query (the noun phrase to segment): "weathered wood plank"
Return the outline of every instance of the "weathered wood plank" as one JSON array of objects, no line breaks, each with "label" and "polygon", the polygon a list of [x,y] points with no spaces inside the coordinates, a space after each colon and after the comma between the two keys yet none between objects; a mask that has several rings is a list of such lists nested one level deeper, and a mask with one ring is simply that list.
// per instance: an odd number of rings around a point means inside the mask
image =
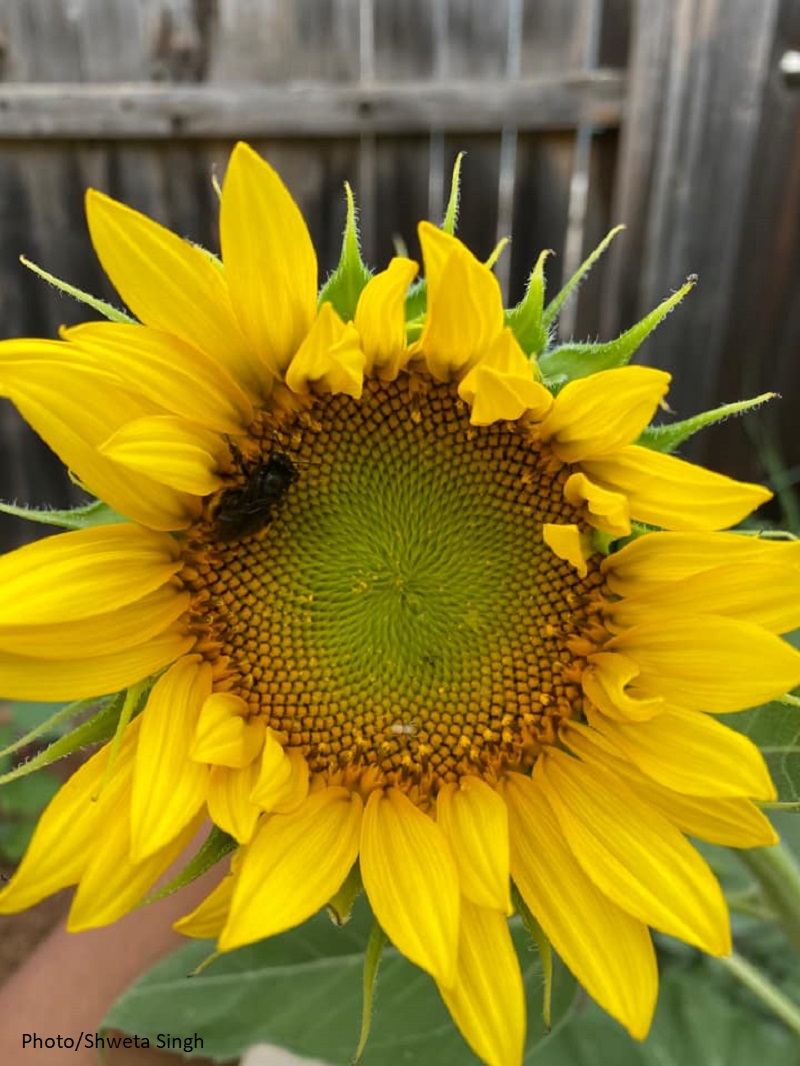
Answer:
[{"label": "weathered wood plank", "polygon": [[58,83],[0,85],[0,139],[196,139],[226,137],[331,137],[363,134],[414,133],[442,126],[450,131],[491,132],[509,124],[524,130],[573,128],[582,122],[609,128],[620,124],[625,78],[620,71],[603,70],[514,81],[499,79],[353,84],[290,84],[279,86],[219,83],[207,85],[94,84]]},{"label": "weathered wood plank", "polygon": [[[625,255],[628,267],[614,276],[607,292],[610,317],[618,319],[608,332],[625,327],[679,286],[691,272],[700,275],[697,290],[643,348],[643,358],[676,373],[669,403],[681,418],[732,397],[721,393],[719,382],[724,358],[730,357],[723,344],[725,324],[731,314],[733,286],[740,263],[740,242],[748,189],[761,161],[755,153],[780,0],[726,0],[684,0],[668,6],[660,0],[640,0],[635,27],[628,116],[623,129],[623,145],[615,215],[630,226],[615,255]],[[700,458],[707,434],[693,440],[686,452]]]}]

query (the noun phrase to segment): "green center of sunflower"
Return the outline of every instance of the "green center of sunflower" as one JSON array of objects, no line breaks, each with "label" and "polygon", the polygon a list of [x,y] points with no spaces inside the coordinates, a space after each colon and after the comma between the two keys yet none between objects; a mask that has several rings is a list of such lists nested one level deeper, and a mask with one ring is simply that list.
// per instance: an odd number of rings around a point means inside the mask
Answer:
[{"label": "green center of sunflower", "polygon": [[407,373],[391,384],[367,379],[361,400],[342,395],[317,397],[298,413],[277,422],[266,416],[256,441],[261,461],[244,467],[238,480],[213,501],[194,541],[190,586],[195,594],[195,624],[210,655],[226,659],[230,686],[289,746],[301,749],[313,773],[330,782],[355,783],[369,769],[370,779],[404,786],[422,801],[443,782],[470,773],[492,780],[502,769],[530,767],[543,743],[553,741],[560,717],[574,717],[580,709],[580,665],[569,644],[591,627],[597,573],[582,579],[542,541],[542,523],[577,522],[577,514],[563,499],[562,486],[569,473],[516,422],[474,428],[454,386]]}]

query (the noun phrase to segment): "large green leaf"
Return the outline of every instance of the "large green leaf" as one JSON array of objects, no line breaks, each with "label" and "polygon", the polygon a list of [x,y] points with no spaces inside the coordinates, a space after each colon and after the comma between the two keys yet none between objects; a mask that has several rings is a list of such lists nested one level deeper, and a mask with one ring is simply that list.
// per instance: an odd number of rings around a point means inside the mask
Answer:
[{"label": "large green leaf", "polygon": [[[360,1027],[363,958],[370,922],[368,911],[361,898],[348,925],[337,927],[322,913],[298,929],[218,958],[191,980],[186,976],[215,949],[212,941],[193,942],[154,968],[118,1000],[104,1020],[104,1025],[154,1040],[158,1033],[200,1034],[204,1041],[203,1054],[219,1062],[231,1058],[257,1042],[277,1044],[299,1054],[318,1058],[334,1066],[348,1066],[356,1046]],[[477,1062],[454,1027],[431,979],[390,948],[381,962],[372,1028],[362,1066],[459,1066]],[[545,1036],[538,1011],[542,990],[538,957],[518,923],[513,929],[525,978],[529,1009],[529,1056]],[[573,999],[574,982],[561,966],[554,977],[553,1021],[564,1020]]]},{"label": "large green leaf", "polygon": [[620,1026],[591,1003],[575,1013],[571,1021],[538,1050],[531,1060],[533,1066],[692,1066],[798,1066],[800,1059],[796,1041],[790,1034],[747,1004],[732,1002],[729,991],[714,977],[712,962],[698,964],[688,972],[676,969],[667,973],[662,979],[658,1006],[651,1034],[642,1045],[633,1041]]}]

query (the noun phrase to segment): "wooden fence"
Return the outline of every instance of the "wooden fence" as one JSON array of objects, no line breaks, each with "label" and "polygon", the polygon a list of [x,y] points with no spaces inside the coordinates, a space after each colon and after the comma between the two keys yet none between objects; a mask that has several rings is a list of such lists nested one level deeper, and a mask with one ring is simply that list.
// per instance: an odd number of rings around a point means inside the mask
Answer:
[{"label": "wooden fence", "polygon": [[[416,253],[415,224],[420,217],[440,218],[455,153],[467,150],[459,234],[483,257],[509,232],[514,240],[498,269],[509,298],[518,299],[539,249],[552,248],[550,279],[555,286],[615,221],[629,228],[562,318],[562,335],[612,336],[696,272],[701,286],[644,348],[641,356],[676,373],[670,404],[679,415],[773,387],[785,395],[780,408],[759,419],[758,440],[738,421],[699,438],[690,454],[745,477],[764,478],[764,461],[800,468],[799,409],[800,99],[784,55],[800,46],[800,4],[787,0],[0,0],[0,336],[55,335],[58,326],[85,318],[82,309],[48,288],[19,266],[20,252],[88,291],[112,296],[95,260],[83,222],[82,190],[92,184],[214,249],[216,202],[209,175],[222,173],[232,142],[244,136],[278,168],[302,206],[318,248],[323,276],[336,262],[344,213],[342,182],[352,180],[359,201],[365,254],[376,266],[386,263],[398,236]],[[78,497],[51,456],[6,404],[0,414],[0,497],[62,505]],[[6,547],[30,535],[27,527],[2,518],[0,544]]]}]

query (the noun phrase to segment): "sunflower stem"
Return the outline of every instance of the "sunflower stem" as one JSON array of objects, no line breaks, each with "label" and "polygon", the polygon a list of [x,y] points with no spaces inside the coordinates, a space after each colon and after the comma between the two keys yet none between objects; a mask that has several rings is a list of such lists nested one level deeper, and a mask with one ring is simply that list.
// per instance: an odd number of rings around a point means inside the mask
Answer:
[{"label": "sunflower stem", "polygon": [[791,942],[800,950],[800,869],[791,854],[780,845],[767,848],[755,848],[737,852],[741,861],[757,881],[764,897],[774,912],[775,917]]},{"label": "sunflower stem", "polygon": [[782,1020],[792,1031],[800,1036],[800,1007],[783,994],[763,973],[744,958],[734,952],[731,956],[719,958],[718,962],[743,985],[751,991],[774,1015]]}]

